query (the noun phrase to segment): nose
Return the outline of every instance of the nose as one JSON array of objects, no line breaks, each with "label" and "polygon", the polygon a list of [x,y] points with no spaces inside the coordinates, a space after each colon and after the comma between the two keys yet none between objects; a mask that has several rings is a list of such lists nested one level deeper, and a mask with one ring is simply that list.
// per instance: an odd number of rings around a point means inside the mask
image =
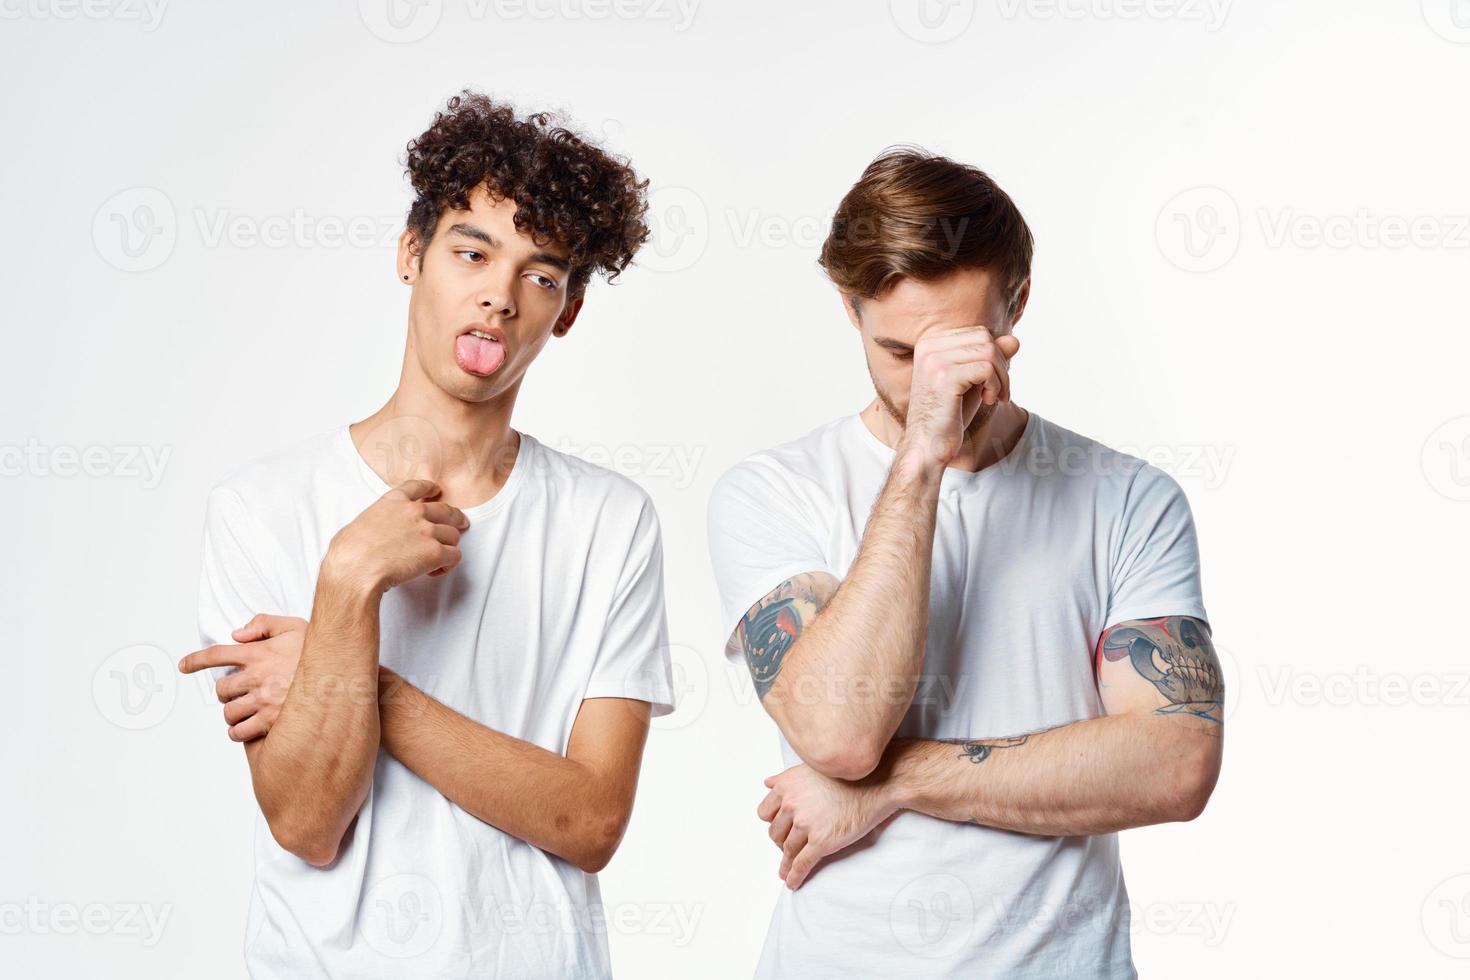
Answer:
[{"label": "nose", "polygon": [[478,299],[478,304],[483,312],[488,316],[498,315],[504,318],[514,317],[516,311],[512,283],[498,276],[493,279],[486,281],[481,288]]}]

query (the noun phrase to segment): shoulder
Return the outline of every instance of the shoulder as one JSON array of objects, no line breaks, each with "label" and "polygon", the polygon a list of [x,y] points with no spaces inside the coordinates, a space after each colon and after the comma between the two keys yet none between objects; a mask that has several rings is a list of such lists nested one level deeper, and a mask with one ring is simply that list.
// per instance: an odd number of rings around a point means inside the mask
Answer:
[{"label": "shoulder", "polygon": [[312,486],[325,471],[343,467],[338,444],[343,435],[342,428],[338,427],[300,439],[282,448],[237,465],[212,486],[209,497],[212,505],[217,501],[233,502],[252,511],[277,509],[306,499]]},{"label": "shoulder", "polygon": [[726,470],[717,480],[711,493],[711,509],[744,503],[757,506],[794,502],[817,495],[825,495],[824,486],[847,468],[847,458],[853,453],[845,430],[853,422],[850,416],[825,424],[797,438],[770,448],[751,453]]},{"label": "shoulder", "polygon": [[636,525],[651,524],[657,529],[657,517],[651,495],[636,481],[612,469],[551,447],[526,433],[521,433],[523,449],[527,454],[527,480],[538,497],[564,505],[572,513],[583,516],[594,516],[599,520]]},{"label": "shoulder", "polygon": [[1055,476],[1087,487],[1104,502],[1110,502],[1119,510],[1141,501],[1160,498],[1184,498],[1184,492],[1176,480],[1161,468],[1132,453],[1108,445],[1096,439],[1076,432],[1038,415],[1024,464],[1040,476]]}]

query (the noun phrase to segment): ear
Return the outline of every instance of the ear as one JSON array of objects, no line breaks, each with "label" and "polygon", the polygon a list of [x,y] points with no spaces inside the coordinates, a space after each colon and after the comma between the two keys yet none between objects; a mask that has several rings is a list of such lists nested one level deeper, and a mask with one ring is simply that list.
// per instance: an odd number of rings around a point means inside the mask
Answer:
[{"label": "ear", "polygon": [[565,336],[570,330],[582,307],[585,296],[581,295],[568,301],[562,313],[552,328],[553,334],[558,337]]},{"label": "ear", "polygon": [[421,245],[415,232],[406,229],[399,235],[396,265],[399,281],[412,283],[421,270]]},{"label": "ear", "polygon": [[859,305],[861,301],[856,297],[847,293],[840,293],[844,309],[851,324],[855,328],[861,330],[861,317]]},{"label": "ear", "polygon": [[1031,288],[1031,278],[1028,276],[1021,286],[1016,299],[1013,310],[1010,315],[1010,321],[1012,328],[1020,320],[1025,310],[1028,301]]}]

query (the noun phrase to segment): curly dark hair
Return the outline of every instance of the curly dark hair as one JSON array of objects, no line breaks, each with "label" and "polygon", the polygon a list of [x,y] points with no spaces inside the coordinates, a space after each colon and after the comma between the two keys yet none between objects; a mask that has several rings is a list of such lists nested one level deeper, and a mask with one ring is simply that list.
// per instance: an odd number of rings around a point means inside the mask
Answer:
[{"label": "curly dark hair", "polygon": [[428,129],[407,145],[406,172],[417,195],[408,213],[407,224],[426,248],[445,209],[468,209],[470,194],[483,184],[494,198],[513,200],[517,207],[514,219],[517,230],[530,233],[539,246],[555,241],[570,251],[569,295],[580,296],[594,271],[614,282],[649,236],[646,222],[648,180],[639,178],[625,159],[615,157],[562,126],[557,116],[542,111],[518,119],[514,107],[466,89],[449,99]]}]

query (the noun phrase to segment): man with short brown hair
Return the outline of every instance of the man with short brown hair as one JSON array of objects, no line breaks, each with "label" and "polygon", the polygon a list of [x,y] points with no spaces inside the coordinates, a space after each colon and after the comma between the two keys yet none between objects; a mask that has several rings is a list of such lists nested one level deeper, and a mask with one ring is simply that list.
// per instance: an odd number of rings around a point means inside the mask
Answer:
[{"label": "man with short brown hair", "polygon": [[1015,204],[985,173],[943,157],[903,148],[875,159],[839,206],[821,260],[863,345],[876,396],[865,409],[742,462],[721,478],[711,500],[708,533],[729,636],[727,654],[746,660],[762,703],[779,727],[788,770],[771,777],[758,811],[779,848],[783,882],[757,976],[853,976],[1135,977],[1116,830],[1199,815],[1214,788],[1221,760],[1223,691],[1202,599],[1193,517],[1180,487],[1163,471],[1054,424],[1011,401],[1010,367],[1030,290],[1031,234]]}]

